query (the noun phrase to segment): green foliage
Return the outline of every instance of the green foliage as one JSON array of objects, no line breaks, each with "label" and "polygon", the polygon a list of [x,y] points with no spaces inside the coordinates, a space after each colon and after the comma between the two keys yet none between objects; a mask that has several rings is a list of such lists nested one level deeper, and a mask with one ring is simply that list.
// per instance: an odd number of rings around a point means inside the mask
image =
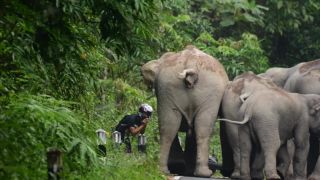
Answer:
[{"label": "green foliage", "polygon": [[[99,179],[109,179],[113,180],[124,179],[128,179],[128,178],[136,180],[145,179],[154,179],[158,180],[163,179],[161,180],[167,179],[165,175],[160,172],[159,167],[157,162],[145,155],[141,154],[135,152],[131,154],[124,154],[122,148],[118,149],[118,150],[113,148],[115,147],[109,146],[113,149],[108,150],[108,158],[103,158],[102,160],[104,165],[101,168],[91,172],[86,176],[82,179],[92,179],[92,177],[99,177]],[[136,149],[133,150],[136,151]]]},{"label": "green foliage", "polygon": [[229,75],[230,79],[232,79],[236,76],[244,72],[251,71],[258,74],[264,72],[268,67],[268,60],[260,46],[260,43],[255,35],[247,33],[244,33],[239,40],[235,41],[236,40],[226,39],[222,38],[216,41],[210,34],[206,33],[202,33],[195,41],[196,46],[217,58],[221,61]]},{"label": "green foliage", "polygon": [[260,5],[257,5],[255,1],[251,1],[225,0],[217,0],[210,2],[213,4],[205,11],[211,12],[215,12],[215,18],[213,21],[219,22],[220,27],[228,27],[237,24],[245,23],[249,23],[252,25],[256,24],[262,26],[263,24],[263,19],[264,11],[269,9],[265,7]]},{"label": "green foliage", "polygon": [[91,139],[88,132],[84,127],[84,120],[78,116],[68,108],[71,104],[65,101],[55,99],[49,96],[43,95],[36,96],[25,94],[16,94],[1,98],[1,104],[2,104],[0,121],[1,125],[0,137],[1,155],[1,162],[0,166],[2,170],[0,176],[9,179],[13,178],[24,179],[42,179],[46,178],[46,152],[48,148],[53,147],[57,148],[63,151],[64,159],[64,166],[65,170],[71,173],[81,173],[88,166],[95,166],[98,159]]},{"label": "green foliage", "polygon": [[[263,25],[263,18],[264,12],[267,8],[256,4],[255,2],[241,1],[234,1],[229,1],[170,1],[164,2],[165,12],[161,19],[161,23],[160,30],[165,34],[163,50],[168,51],[175,51],[183,49],[188,44],[193,44],[202,50],[215,57],[222,62],[231,78],[245,71],[252,71],[259,74],[268,68],[268,60],[263,49],[261,47],[260,42],[256,35],[241,31],[243,26]],[[235,37],[223,37],[228,34],[232,34]],[[239,31],[235,31],[233,27],[239,28]],[[250,30],[250,28],[245,29]]]},{"label": "green foliage", "polygon": [[[96,168],[91,172],[87,174],[85,179],[89,179],[93,177],[98,177],[110,179],[126,179],[130,176],[130,179],[165,179],[164,175],[160,173],[158,165],[159,143],[159,138],[157,118],[156,102],[155,98],[145,98],[148,94],[144,91],[135,88],[129,85],[123,79],[117,79],[113,80],[109,79],[110,80],[104,80],[100,82],[100,87],[104,90],[106,98],[108,102],[104,104],[100,104],[95,110],[95,122],[93,126],[97,129],[102,128],[107,131],[108,136],[106,148],[107,148],[107,157],[103,159],[102,165],[98,168]],[[148,124],[145,134],[147,137],[147,155],[139,154],[137,148],[137,137],[131,137],[131,139],[133,154],[126,154],[124,144],[121,145],[119,149],[115,147],[111,139],[111,134],[114,130],[114,128],[117,124],[125,115],[137,113],[139,105],[144,102],[149,104],[154,108],[154,112],[152,116],[151,120]]]},{"label": "green foliage", "polygon": [[[142,82],[140,66],[147,61],[158,58],[166,51],[179,51],[189,44],[195,45],[200,49],[220,60],[225,67],[231,79],[244,71],[263,72],[271,65],[280,64],[287,66],[303,61],[318,58],[320,45],[319,28],[320,2],[312,0],[302,1],[272,0],[268,1],[228,0],[107,0],[86,0],[80,1],[58,0],[54,1],[18,0],[2,0],[0,4],[0,146],[0,178],[11,179],[46,179],[46,149],[50,147],[60,148],[64,153],[64,178],[69,179],[128,179],[134,179],[143,175],[142,179],[165,179],[158,169],[159,137],[156,111],[147,129],[148,143],[148,153],[146,157],[136,154],[125,156],[123,152],[115,150],[111,142],[107,144],[108,154],[107,158],[97,158],[95,129],[103,128],[110,134],[118,121],[126,114],[136,113],[139,104],[146,102],[156,108],[156,100],[150,96]],[[220,158],[217,135],[210,146]]]},{"label": "green foliage", "polygon": [[[35,7],[39,6],[43,8],[44,12],[30,8],[31,4],[27,3],[21,3],[17,1],[6,2],[6,10],[1,22],[6,25],[1,31],[2,39],[0,47],[4,48],[0,55],[2,59],[1,73],[10,74],[19,80],[20,84],[9,89],[16,91],[22,91],[26,89],[37,92],[58,96],[64,99],[74,100],[81,96],[94,85],[94,80],[99,74],[104,65],[104,59],[102,46],[98,44],[98,38],[90,34],[92,29],[84,28],[84,24],[79,16],[82,10],[80,4],[71,4],[67,1],[57,2],[55,7],[50,2],[35,3]],[[16,12],[25,12],[22,14],[16,14]]]},{"label": "green foliage", "polygon": [[105,1],[99,0],[101,1],[95,1],[94,12],[101,12],[101,16],[99,24],[100,33],[105,45],[108,47],[111,63],[110,69],[112,78],[116,78],[120,77],[125,78],[130,78],[134,80],[133,84],[137,83],[141,78],[139,75],[139,68],[146,59],[151,59],[157,51],[157,45],[160,41],[157,29],[159,22],[159,12],[161,11],[162,1],[150,0],[118,1],[119,0]]},{"label": "green foliage", "polygon": [[[95,119],[97,123],[95,127],[100,128],[102,127],[110,132],[114,130],[114,128],[117,124],[125,115],[129,114],[133,114],[138,112],[138,107],[143,103],[147,103],[151,105],[154,109],[151,121],[148,125],[146,132],[149,138],[150,138],[156,141],[150,141],[149,144],[152,147],[158,147],[157,142],[154,142],[159,140],[159,134],[154,132],[158,132],[157,114],[156,105],[156,101],[155,97],[151,98],[151,96],[147,93],[145,91],[134,88],[124,81],[120,79],[114,80],[107,80],[101,81],[100,89],[104,89],[105,98],[109,101],[104,104],[100,104],[95,110]],[[150,151],[159,151],[151,147],[150,147]],[[150,153],[153,156],[157,156],[156,154]]]},{"label": "green foliage", "polygon": [[300,1],[271,0],[269,1],[263,1],[263,6],[267,6],[269,9],[266,13],[264,19],[265,25],[263,29],[256,29],[257,34],[264,38],[263,46],[272,64],[286,66],[291,66],[300,62],[313,60],[319,58],[320,54],[317,49],[319,46],[319,33],[317,33],[319,28],[320,2],[312,0]]},{"label": "green foliage", "polygon": [[270,11],[266,15],[266,30],[267,32],[283,34],[287,32],[292,32],[299,30],[302,24],[306,23],[313,22],[316,16],[317,12],[320,8],[320,3],[312,0],[300,1],[293,1],[275,0],[265,1],[265,5],[269,7]]}]

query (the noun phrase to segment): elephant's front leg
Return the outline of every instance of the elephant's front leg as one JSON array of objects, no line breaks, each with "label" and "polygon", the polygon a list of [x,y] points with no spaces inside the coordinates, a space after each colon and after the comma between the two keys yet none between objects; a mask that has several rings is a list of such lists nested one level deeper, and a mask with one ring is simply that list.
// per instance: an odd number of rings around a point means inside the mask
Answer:
[{"label": "elephant's front leg", "polygon": [[[277,170],[282,178],[283,179],[290,179],[292,175],[293,174],[289,172],[289,167],[291,163],[292,155],[291,157],[288,151],[289,147],[290,148],[294,148],[294,145],[292,140],[288,140],[287,143],[282,144],[278,152],[277,157]],[[289,150],[292,151],[291,149]]]},{"label": "elephant's front leg", "polygon": [[[319,157],[320,152],[316,155],[318,155],[317,160],[316,166],[315,167],[312,173],[308,178],[308,180],[316,180],[320,179],[320,155]],[[319,150],[320,148],[320,142],[318,144],[319,146]]]},{"label": "elephant's front leg", "polygon": [[194,123],[196,136],[197,151],[196,162],[196,168],[194,174],[196,176],[205,177],[209,177],[212,175],[212,171],[210,170],[208,166],[209,150],[209,140],[211,136],[214,125],[215,117],[216,119],[216,113],[214,117],[214,113],[213,115],[212,110],[211,111],[207,110],[209,111],[199,111]]},{"label": "elephant's front leg", "polygon": [[187,133],[186,137],[185,146],[185,150],[184,157],[186,165],[186,170],[185,174],[188,176],[193,176],[195,170],[196,162],[196,156],[197,148],[196,139],[194,131],[190,134]]},{"label": "elephant's front leg", "polygon": [[301,125],[295,130],[294,137],[295,151],[293,161],[293,165],[294,179],[306,179],[306,167],[307,159],[309,148],[309,129],[307,128],[303,128],[303,126]]},{"label": "elephant's front leg", "polygon": [[159,108],[158,114],[159,118],[160,138],[160,168],[163,172],[168,174],[170,173],[168,169],[168,161],[170,149],[173,141],[177,133],[180,126],[182,116],[181,115],[178,110],[173,109],[168,107],[168,106],[164,107],[162,105],[160,110]]},{"label": "elephant's front leg", "polygon": [[318,159],[317,157],[319,156],[320,148],[319,149],[320,144],[318,138],[315,134],[310,133],[309,141],[309,145],[310,145],[308,154],[307,163],[307,175],[310,176],[315,169],[316,164]]}]

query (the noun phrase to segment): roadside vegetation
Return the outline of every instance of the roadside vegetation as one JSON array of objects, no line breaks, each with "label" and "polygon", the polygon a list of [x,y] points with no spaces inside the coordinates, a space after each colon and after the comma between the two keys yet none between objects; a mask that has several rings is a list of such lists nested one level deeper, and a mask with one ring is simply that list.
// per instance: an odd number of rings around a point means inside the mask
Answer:
[{"label": "roadside vegetation", "polygon": [[[271,66],[290,66],[299,62],[312,60],[320,57],[320,2],[313,0],[298,1],[272,0],[267,1],[231,0],[85,0],[79,1],[65,0],[1,0],[0,6],[0,179],[47,179],[46,152],[48,148],[59,148],[63,153],[63,178],[68,179],[166,179],[158,169],[159,140],[157,114],[153,114],[152,121],[147,127],[148,153],[144,155],[137,153],[133,139],[133,155],[124,154],[123,147],[116,149],[111,142],[112,129],[125,114],[135,113],[139,105],[144,102],[151,104],[156,110],[156,99],[143,83],[140,73],[140,66],[150,60],[157,59],[164,53],[170,51],[178,51],[191,44],[220,60],[226,68],[230,79],[245,71],[262,72]],[[102,157],[97,154],[97,138],[94,130],[104,128],[108,132],[107,146],[107,157]],[[218,123],[216,134],[211,146],[221,163],[218,135]]]}]

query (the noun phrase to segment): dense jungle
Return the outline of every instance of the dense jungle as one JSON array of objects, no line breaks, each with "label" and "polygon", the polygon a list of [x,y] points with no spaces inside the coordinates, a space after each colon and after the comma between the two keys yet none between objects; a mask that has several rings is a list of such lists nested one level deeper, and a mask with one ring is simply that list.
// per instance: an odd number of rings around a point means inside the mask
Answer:
[{"label": "dense jungle", "polygon": [[[0,6],[0,179],[47,179],[47,166],[46,151],[51,148],[60,149],[63,153],[63,170],[60,175],[65,179],[167,179],[159,170],[159,138],[155,98],[143,82],[139,67],[150,60],[157,59],[165,52],[181,50],[188,45],[192,45],[218,59],[224,66],[230,79],[243,72],[249,71],[260,73],[273,66],[289,67],[301,62],[320,58],[320,1],[312,0],[169,0],[1,0]],[[147,103],[153,106],[155,110],[146,132],[148,140],[147,154],[137,153],[135,139],[133,143],[133,153],[129,155],[124,152],[122,147],[115,148],[111,139],[112,129],[124,115],[137,112],[137,107],[142,103]],[[106,156],[100,156],[97,149],[97,136],[95,132],[100,127],[107,132]],[[210,151],[215,153],[221,163],[219,139],[219,126],[216,125]]]}]

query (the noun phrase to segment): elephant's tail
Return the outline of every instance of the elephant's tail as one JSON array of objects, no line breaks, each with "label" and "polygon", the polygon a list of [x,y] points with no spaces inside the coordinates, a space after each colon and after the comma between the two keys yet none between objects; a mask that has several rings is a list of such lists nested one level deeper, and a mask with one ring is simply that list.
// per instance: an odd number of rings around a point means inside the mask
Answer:
[{"label": "elephant's tail", "polygon": [[250,117],[249,116],[245,116],[244,118],[245,119],[241,121],[237,121],[223,118],[220,118],[217,120],[222,121],[229,122],[229,123],[242,125],[246,123],[250,120]]},{"label": "elephant's tail", "polygon": [[184,82],[187,88],[193,88],[193,86],[197,83],[198,79],[198,72],[195,70],[191,68],[189,69],[182,70],[184,71],[180,73],[179,72],[178,76],[180,79],[184,79]]}]

